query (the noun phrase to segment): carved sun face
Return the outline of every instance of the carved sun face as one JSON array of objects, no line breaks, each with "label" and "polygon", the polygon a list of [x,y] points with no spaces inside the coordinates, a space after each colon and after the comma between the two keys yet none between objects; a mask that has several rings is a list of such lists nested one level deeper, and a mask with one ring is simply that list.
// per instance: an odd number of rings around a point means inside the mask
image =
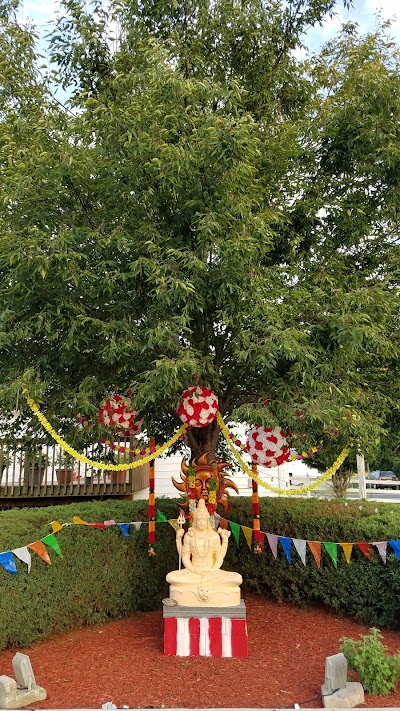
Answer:
[{"label": "carved sun face", "polygon": [[[238,489],[236,485],[222,470],[232,466],[228,463],[222,462],[216,457],[207,463],[207,456],[211,453],[207,451],[198,458],[197,462],[195,458],[191,464],[195,473],[195,477],[196,496],[197,500],[203,499],[208,503],[210,488],[210,481],[214,475],[217,479],[216,500],[223,508],[225,514],[228,507],[228,498],[230,494],[227,490],[229,487],[238,493]],[[173,477],[172,479],[173,483],[185,500],[181,507],[187,508],[189,501],[189,491],[188,472],[189,466],[184,458],[181,465],[181,482],[177,482]]]}]

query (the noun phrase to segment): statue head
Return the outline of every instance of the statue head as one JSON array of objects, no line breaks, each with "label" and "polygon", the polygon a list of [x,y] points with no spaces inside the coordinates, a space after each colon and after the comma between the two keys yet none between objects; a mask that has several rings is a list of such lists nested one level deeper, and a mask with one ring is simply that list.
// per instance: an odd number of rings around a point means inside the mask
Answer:
[{"label": "statue head", "polygon": [[206,507],[205,500],[201,498],[198,503],[197,507],[193,515],[193,527],[201,530],[205,530],[211,528],[210,519],[210,515]]},{"label": "statue head", "polygon": [[[196,497],[198,501],[203,500],[208,503],[210,488],[210,480],[215,477],[217,481],[216,496],[217,505],[221,504],[225,514],[228,507],[229,487],[239,493],[236,485],[227,475],[224,469],[232,467],[229,463],[220,461],[218,457],[213,457],[209,462],[207,458],[211,451],[207,451],[200,456],[197,460],[193,459],[191,463],[195,473],[195,477]],[[172,477],[173,485],[180,491],[182,497],[186,499],[185,503],[181,504],[182,508],[187,508],[189,500],[189,485],[188,478],[189,466],[184,458],[181,465],[181,476],[182,482],[178,482]]]}]

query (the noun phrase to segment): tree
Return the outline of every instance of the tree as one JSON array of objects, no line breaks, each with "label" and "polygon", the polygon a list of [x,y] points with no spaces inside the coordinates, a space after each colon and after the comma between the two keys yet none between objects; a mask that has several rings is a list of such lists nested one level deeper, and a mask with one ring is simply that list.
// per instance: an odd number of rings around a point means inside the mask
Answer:
[{"label": "tree", "polygon": [[[12,9],[2,21],[0,50],[6,70],[1,85],[0,202],[0,368],[4,416],[23,383],[65,430],[77,410],[93,416],[101,399],[117,384],[121,391],[131,386],[149,432],[161,439],[177,428],[175,406],[182,389],[196,381],[210,386],[217,394],[224,419],[284,425],[313,443],[316,437],[330,440],[336,428],[366,447],[375,446],[398,395],[398,259],[400,88],[399,57],[384,30],[361,38],[350,25],[317,56],[301,60],[295,56],[306,30],[333,10],[332,0],[285,2],[218,0],[158,2],[112,2],[108,10],[95,3],[88,12],[79,0],[67,0],[52,37],[52,72],[39,68],[31,31],[16,24]],[[193,453],[216,447],[216,424],[189,432]],[[69,101],[63,107],[54,96],[55,86],[69,89]]]}]

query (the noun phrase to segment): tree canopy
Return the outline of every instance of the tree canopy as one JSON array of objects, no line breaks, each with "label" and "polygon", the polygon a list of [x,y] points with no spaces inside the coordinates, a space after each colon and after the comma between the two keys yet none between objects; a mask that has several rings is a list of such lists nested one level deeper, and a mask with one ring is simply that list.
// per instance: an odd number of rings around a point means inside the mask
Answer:
[{"label": "tree canopy", "polygon": [[[349,24],[318,55],[309,56],[302,47],[306,31],[333,10],[334,0],[167,0],[158,2],[113,0],[106,9],[99,3],[68,0],[51,36],[51,63],[44,67],[35,49],[34,31],[16,22],[14,5],[5,6],[0,17],[0,343],[1,414],[6,418],[22,385],[44,404],[45,411],[66,424],[77,410],[92,417],[106,393],[131,387],[148,432],[160,439],[177,429],[176,402],[183,388],[198,381],[216,392],[225,420],[283,425],[298,434],[300,444],[341,435],[374,449],[398,405],[399,312],[398,305],[400,177],[400,89],[399,54],[385,26],[363,37]],[[215,427],[191,435],[205,445],[215,445]],[[68,94],[60,103],[60,88]]]}]

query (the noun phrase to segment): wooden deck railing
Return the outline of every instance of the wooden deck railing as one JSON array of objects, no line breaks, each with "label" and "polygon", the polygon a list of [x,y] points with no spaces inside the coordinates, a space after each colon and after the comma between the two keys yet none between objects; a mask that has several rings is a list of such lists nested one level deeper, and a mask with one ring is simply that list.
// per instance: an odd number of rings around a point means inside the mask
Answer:
[{"label": "wooden deck railing", "polygon": [[[71,458],[66,465],[61,448],[37,441],[33,442],[17,441],[9,442],[0,440],[0,504],[22,502],[32,505],[46,503],[48,499],[57,499],[94,498],[118,496],[128,496],[148,486],[149,465],[143,465],[121,472],[111,472],[104,470],[94,470],[90,466]],[[87,457],[99,460],[99,456],[95,452],[95,445],[85,450]],[[129,442],[122,441],[123,446],[129,446]],[[120,456],[116,454],[115,459],[117,464]]]}]

